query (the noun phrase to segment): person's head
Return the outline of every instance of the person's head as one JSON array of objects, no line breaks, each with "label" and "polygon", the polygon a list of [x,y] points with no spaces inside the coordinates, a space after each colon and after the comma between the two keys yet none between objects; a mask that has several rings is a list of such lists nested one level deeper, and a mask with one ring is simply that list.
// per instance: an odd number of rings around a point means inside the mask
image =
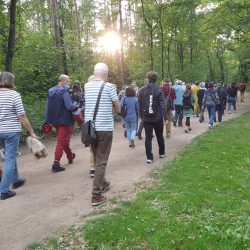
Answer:
[{"label": "person's head", "polygon": [[94,74],[95,78],[96,78],[106,81],[108,78],[108,66],[104,63],[97,63],[94,67]]},{"label": "person's head", "polygon": [[213,82],[209,82],[208,84],[208,88],[213,88],[214,87],[214,83]]},{"label": "person's head", "polygon": [[158,77],[156,72],[155,71],[151,71],[147,73],[147,78],[149,83],[155,84],[157,80]]},{"label": "person's head", "polygon": [[74,80],[73,87],[72,88],[73,92],[81,92],[81,85],[80,81],[76,80],[75,82]]},{"label": "person's head", "polygon": [[70,79],[68,75],[63,74],[59,76],[58,81],[58,85],[66,89],[67,90],[71,89],[70,88]]},{"label": "person's head", "polygon": [[195,81],[195,85],[198,86],[199,86],[199,81],[197,81],[199,80]]},{"label": "person's head", "polygon": [[192,84],[188,83],[186,85],[186,90],[191,90],[191,85]]},{"label": "person's head", "polygon": [[88,82],[89,82],[93,81],[95,77],[96,76],[92,75],[90,77],[89,75]]},{"label": "person's head", "polygon": [[14,75],[8,72],[3,72],[1,73],[0,74],[0,88],[4,88],[13,89],[15,87],[14,84]]},{"label": "person's head", "polygon": [[218,86],[223,86],[224,84],[224,82],[223,81],[219,81]]},{"label": "person's head", "polygon": [[164,79],[163,78],[162,83],[165,84],[169,85],[169,80],[168,79]]},{"label": "person's head", "polygon": [[201,82],[199,86],[200,86],[200,88],[204,89],[205,87],[205,82]]},{"label": "person's head", "polygon": [[125,96],[128,97],[132,97],[136,96],[136,92],[134,88],[130,86],[126,88],[125,91]]}]

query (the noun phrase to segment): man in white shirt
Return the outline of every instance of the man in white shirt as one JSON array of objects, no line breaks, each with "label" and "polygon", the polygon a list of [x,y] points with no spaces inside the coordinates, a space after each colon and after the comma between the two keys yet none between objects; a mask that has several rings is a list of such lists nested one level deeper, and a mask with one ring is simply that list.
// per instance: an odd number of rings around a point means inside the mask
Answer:
[{"label": "man in white shirt", "polygon": [[94,76],[93,80],[85,84],[84,88],[85,90],[85,122],[93,119],[94,112],[99,92],[103,83],[105,83],[103,91],[101,95],[99,106],[96,117],[95,124],[95,128],[97,137],[97,141],[92,146],[95,165],[95,176],[93,181],[92,200],[92,205],[95,206],[102,204],[106,201],[106,197],[101,195],[109,189],[110,184],[106,181],[105,177],[105,173],[106,167],[111,149],[113,136],[114,125],[113,112],[112,114],[113,106],[116,113],[120,113],[120,106],[117,95],[115,86],[111,83],[106,82],[108,77],[108,66],[104,63],[97,63],[94,68]]}]

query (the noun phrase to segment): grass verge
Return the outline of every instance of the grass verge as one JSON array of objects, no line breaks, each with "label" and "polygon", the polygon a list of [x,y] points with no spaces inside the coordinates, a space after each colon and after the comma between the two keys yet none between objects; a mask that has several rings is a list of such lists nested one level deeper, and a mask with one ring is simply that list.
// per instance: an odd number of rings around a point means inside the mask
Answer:
[{"label": "grass verge", "polygon": [[124,202],[122,207],[102,217],[88,220],[84,225],[73,231],[69,228],[67,233],[71,235],[68,241],[53,237],[50,244],[49,240],[41,244],[32,245],[29,249],[65,249],[71,240],[70,249],[83,249],[83,243],[79,243],[79,239],[85,238],[85,248],[94,250],[125,249],[198,249],[224,250],[239,249],[250,249],[249,231],[250,227],[250,196],[249,192],[250,184],[250,156],[249,152],[250,146],[250,112],[237,119],[227,122],[204,135],[197,138],[177,157],[154,175],[159,181],[157,186],[149,188],[142,192],[138,193],[136,200],[131,202]]}]

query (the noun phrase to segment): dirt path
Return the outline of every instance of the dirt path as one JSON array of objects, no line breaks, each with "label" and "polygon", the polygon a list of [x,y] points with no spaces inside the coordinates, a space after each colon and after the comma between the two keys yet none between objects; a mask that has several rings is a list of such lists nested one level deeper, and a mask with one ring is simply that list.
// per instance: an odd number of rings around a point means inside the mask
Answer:
[{"label": "dirt path", "polygon": [[[84,148],[80,142],[80,135],[74,135],[71,142],[71,147],[77,156],[73,165],[68,165],[65,156],[62,160],[62,165],[66,167],[66,171],[54,174],[50,173],[50,168],[53,158],[55,143],[54,139],[46,144],[49,151],[49,156],[45,159],[37,161],[30,155],[25,147],[21,148],[22,155],[18,159],[20,174],[27,182],[25,186],[18,189],[16,197],[4,201],[0,201],[0,250],[15,250],[24,249],[29,244],[35,241],[39,241],[46,237],[51,235],[57,231],[61,226],[70,225],[79,222],[81,216],[89,213],[94,210],[90,205],[92,180],[88,177],[89,167],[89,148]],[[143,179],[151,170],[161,166],[167,161],[171,159],[185,147],[194,138],[207,130],[207,122],[200,124],[197,117],[190,120],[193,130],[190,134],[184,134],[184,128],[174,128],[172,138],[165,139],[167,152],[167,158],[158,160],[157,153],[156,139],[154,139],[154,153],[156,161],[151,165],[147,165],[145,156],[144,141],[136,140],[136,149],[129,148],[127,142],[123,136],[123,132],[120,123],[116,127],[112,149],[107,169],[107,179],[111,181],[111,189],[107,194],[108,198],[116,197],[129,187]],[[225,120],[239,116],[242,113],[250,110],[250,98],[248,97],[245,103],[239,103],[237,112],[230,115],[226,114],[223,118]]]}]

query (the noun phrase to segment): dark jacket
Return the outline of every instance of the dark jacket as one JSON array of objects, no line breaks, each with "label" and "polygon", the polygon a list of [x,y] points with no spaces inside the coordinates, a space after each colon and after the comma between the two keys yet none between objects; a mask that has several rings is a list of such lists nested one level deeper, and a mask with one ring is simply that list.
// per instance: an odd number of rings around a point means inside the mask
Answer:
[{"label": "dark jacket", "polygon": [[176,98],[176,92],[174,88],[173,88],[168,84],[163,84],[161,88],[162,88],[163,92],[165,98],[169,96],[169,97],[171,101],[171,107],[168,108],[173,109],[173,102]]},{"label": "dark jacket", "polygon": [[203,107],[212,106],[216,106],[218,102],[218,96],[217,91],[213,88],[208,88],[205,93],[203,100],[203,104],[202,105]]},{"label": "dark jacket", "polygon": [[227,91],[229,99],[231,97],[235,98],[233,97],[237,97],[237,93],[238,89],[236,86],[233,85],[229,87]]},{"label": "dark jacket", "polygon": [[204,97],[204,93],[205,95],[206,89],[204,88],[200,88],[197,93],[198,101],[199,106],[201,107],[202,106],[202,102]]},{"label": "dark jacket", "polygon": [[[140,89],[139,93],[138,104],[139,117],[144,121],[149,122],[157,122],[163,118],[165,110],[164,103],[164,98],[163,93],[161,88],[155,84],[147,84],[147,85]],[[145,108],[146,104],[150,101],[147,98],[149,93],[154,93],[153,97],[154,115],[145,115]]]},{"label": "dark jacket", "polygon": [[72,112],[77,110],[77,105],[73,103],[72,102],[71,97],[69,91],[68,91],[63,88],[59,86],[56,86],[49,89],[47,97],[46,110],[45,119],[47,123],[54,125],[73,125],[74,123]]},{"label": "dark jacket", "polygon": [[219,103],[217,104],[224,104],[226,99],[227,99],[227,94],[225,88],[223,86],[219,86],[217,89],[218,99],[219,97]]}]

